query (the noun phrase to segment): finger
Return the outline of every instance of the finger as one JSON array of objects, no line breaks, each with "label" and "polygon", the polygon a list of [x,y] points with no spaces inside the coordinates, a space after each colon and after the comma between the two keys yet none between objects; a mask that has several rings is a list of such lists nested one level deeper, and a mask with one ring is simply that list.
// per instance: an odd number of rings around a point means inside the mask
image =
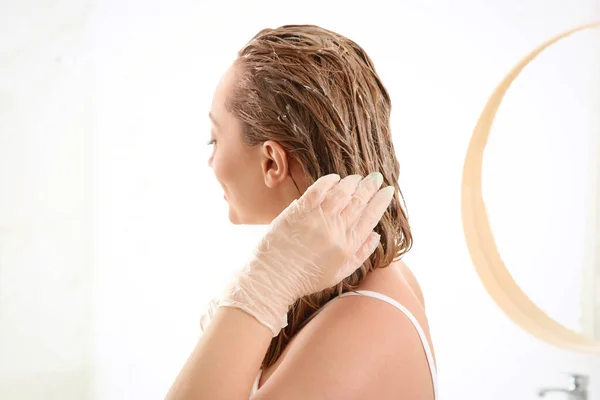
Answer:
[{"label": "finger", "polygon": [[361,246],[354,255],[351,260],[348,261],[342,269],[341,269],[336,277],[336,282],[340,282],[344,279],[353,274],[357,269],[361,267],[366,260],[372,255],[379,245],[380,241],[380,235],[375,232],[371,232]]},{"label": "finger", "polygon": [[363,178],[359,175],[351,175],[344,178],[334,187],[329,191],[321,205],[324,212],[328,214],[334,214],[339,213],[346,207],[350,200],[352,195],[356,190]]},{"label": "finger", "polygon": [[396,191],[395,186],[389,186],[380,190],[379,190],[369,203],[362,214],[357,221],[353,232],[356,236],[358,238],[366,237],[370,231],[372,231],[379,222],[384,213],[388,207]]},{"label": "finger", "polygon": [[352,196],[350,201],[342,212],[342,216],[345,220],[348,226],[354,226],[356,222],[362,214],[365,208],[381,186],[383,182],[383,174],[376,172],[367,176],[360,184],[355,192]]},{"label": "finger", "polygon": [[311,185],[301,197],[299,201],[301,203],[306,207],[310,208],[314,208],[321,204],[327,195],[330,190],[337,185],[340,180],[340,176],[336,174],[330,174],[319,178],[316,182]]}]

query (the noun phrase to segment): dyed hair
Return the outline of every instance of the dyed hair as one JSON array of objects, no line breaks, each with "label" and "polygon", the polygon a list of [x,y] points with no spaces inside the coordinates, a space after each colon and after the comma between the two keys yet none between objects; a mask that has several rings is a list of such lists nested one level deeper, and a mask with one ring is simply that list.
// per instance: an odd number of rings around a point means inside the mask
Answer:
[{"label": "dyed hair", "polygon": [[342,177],[353,174],[365,176],[374,171],[382,172],[385,185],[395,185],[397,193],[375,230],[381,235],[381,244],[369,259],[353,274],[335,287],[299,299],[288,311],[288,325],[272,341],[262,364],[263,369],[275,363],[291,339],[324,303],[344,292],[354,290],[371,270],[388,266],[408,251],[412,245],[412,238],[402,194],[399,187],[399,164],[395,153],[390,130],[390,97],[379,77],[371,60],[360,46],[340,34],[312,25],[288,25],[275,29],[263,29],[241,49],[234,64],[237,75],[233,90],[226,107],[242,122],[244,142],[252,147],[269,140],[278,142],[292,159],[299,163],[309,185],[325,174],[336,173]]}]

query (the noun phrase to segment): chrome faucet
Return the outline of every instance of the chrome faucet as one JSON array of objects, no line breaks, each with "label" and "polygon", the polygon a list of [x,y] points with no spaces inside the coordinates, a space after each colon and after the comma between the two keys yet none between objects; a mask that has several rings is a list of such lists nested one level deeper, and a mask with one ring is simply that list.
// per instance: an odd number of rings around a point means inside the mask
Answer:
[{"label": "chrome faucet", "polygon": [[569,375],[570,379],[570,385],[566,388],[543,388],[538,391],[538,396],[543,398],[546,394],[551,393],[561,392],[568,395],[568,400],[588,400],[588,389],[589,379],[587,376],[575,374]]}]

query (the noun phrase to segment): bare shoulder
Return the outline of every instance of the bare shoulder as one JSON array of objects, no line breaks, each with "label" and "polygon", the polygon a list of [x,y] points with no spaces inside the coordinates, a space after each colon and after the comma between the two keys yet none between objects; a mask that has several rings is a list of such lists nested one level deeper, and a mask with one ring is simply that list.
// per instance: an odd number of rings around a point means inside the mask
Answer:
[{"label": "bare shoulder", "polygon": [[[348,296],[334,301],[327,306],[301,331],[296,335],[273,370],[268,372],[268,379],[251,400],[262,400],[279,398],[294,399],[363,399],[367,398],[429,400],[433,399],[431,376],[421,340],[412,322],[396,308],[380,300],[363,296]],[[359,289],[377,291],[395,299],[411,311],[419,321],[426,321],[421,303],[415,294],[399,296],[397,292],[412,290],[407,282],[402,283],[402,277],[393,275],[398,272],[385,268],[383,274],[375,273],[367,278]],[[398,289],[404,285],[404,290]]]}]

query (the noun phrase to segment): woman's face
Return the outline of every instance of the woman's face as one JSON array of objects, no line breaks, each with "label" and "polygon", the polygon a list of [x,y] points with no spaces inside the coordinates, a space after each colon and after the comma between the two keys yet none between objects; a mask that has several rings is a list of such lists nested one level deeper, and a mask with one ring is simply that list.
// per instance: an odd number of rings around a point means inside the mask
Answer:
[{"label": "woman's face", "polygon": [[236,76],[234,68],[230,68],[223,76],[215,91],[210,112],[212,153],[208,162],[224,191],[224,196],[229,205],[229,220],[235,224],[268,224],[294,199],[298,197],[298,192],[294,185],[290,189],[289,167],[285,153],[277,143],[269,142],[251,147],[243,142],[243,130],[241,122],[225,106],[227,98],[231,93]]}]

